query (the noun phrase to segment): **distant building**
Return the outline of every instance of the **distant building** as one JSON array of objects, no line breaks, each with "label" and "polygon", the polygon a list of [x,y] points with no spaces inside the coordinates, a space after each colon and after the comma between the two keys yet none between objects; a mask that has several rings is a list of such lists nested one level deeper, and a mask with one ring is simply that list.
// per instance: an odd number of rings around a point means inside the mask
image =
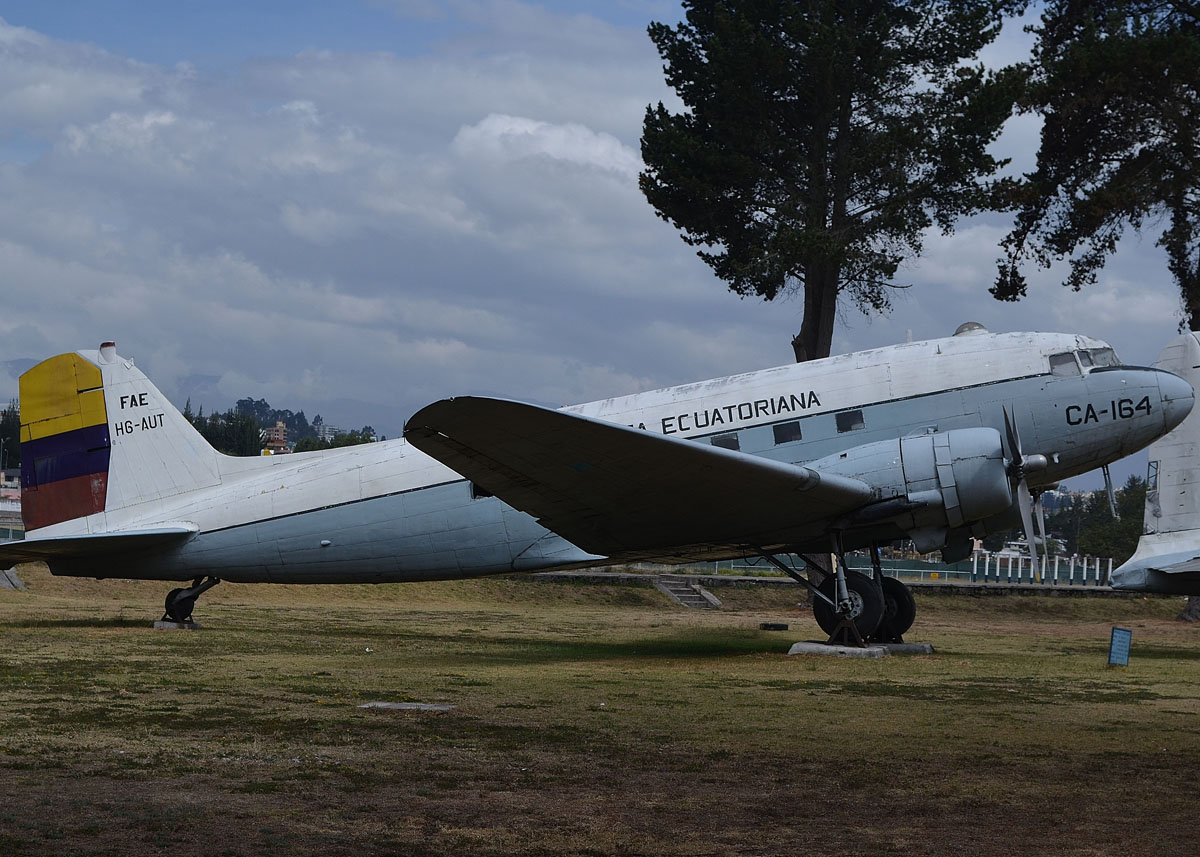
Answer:
[{"label": "distant building", "polygon": [[322,423],[322,424],[314,426],[317,438],[326,441],[330,441],[337,435],[345,433],[341,428]]},{"label": "distant building", "polygon": [[2,487],[0,487],[0,540],[23,537],[24,529],[21,513],[21,505],[19,483],[19,471],[3,471]]},{"label": "distant building", "polygon": [[274,427],[263,429],[261,433],[261,437],[263,444],[265,450],[272,454],[277,454],[289,452],[288,445],[287,429],[283,421],[277,420]]}]

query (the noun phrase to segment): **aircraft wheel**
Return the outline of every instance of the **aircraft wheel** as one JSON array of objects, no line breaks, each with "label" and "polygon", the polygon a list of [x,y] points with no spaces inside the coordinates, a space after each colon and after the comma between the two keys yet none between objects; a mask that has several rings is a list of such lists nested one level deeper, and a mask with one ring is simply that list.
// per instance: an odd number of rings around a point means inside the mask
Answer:
[{"label": "aircraft wheel", "polygon": [[178,588],[169,592],[165,600],[165,618],[178,623],[186,623],[191,617],[196,601],[196,597],[179,598],[178,596],[186,590]]},{"label": "aircraft wheel", "polygon": [[[884,601],[879,589],[871,578],[849,570],[845,575],[848,593],[852,604],[850,614],[860,634],[864,639],[875,632],[883,616]],[[839,618],[832,606],[822,599],[815,599],[813,609],[816,620],[825,633],[831,635],[837,630]],[[820,591],[832,600],[836,602],[836,576],[830,573],[819,587]]]},{"label": "aircraft wheel", "polygon": [[907,586],[897,579],[885,576],[882,580],[882,590],[884,606],[884,612],[883,625],[890,625],[890,629],[898,638],[910,629],[915,618],[916,610],[915,601],[911,591]]}]

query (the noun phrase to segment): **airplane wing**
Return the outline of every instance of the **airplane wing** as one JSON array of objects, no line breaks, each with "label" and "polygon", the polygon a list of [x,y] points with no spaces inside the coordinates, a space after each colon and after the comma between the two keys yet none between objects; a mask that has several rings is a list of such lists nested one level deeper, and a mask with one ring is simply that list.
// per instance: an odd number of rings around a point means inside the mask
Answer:
[{"label": "airplane wing", "polygon": [[182,525],[148,529],[17,540],[0,543],[0,568],[7,568],[17,563],[45,560],[128,553],[140,550],[164,545],[174,541],[182,541],[196,532],[196,526]]},{"label": "airplane wing", "polygon": [[586,551],[611,557],[670,560],[744,555],[755,549],[775,549],[820,537],[830,519],[872,501],[871,488],[862,481],[520,402],[478,397],[460,397],[437,402],[420,410],[406,423],[405,436],[412,444]]}]

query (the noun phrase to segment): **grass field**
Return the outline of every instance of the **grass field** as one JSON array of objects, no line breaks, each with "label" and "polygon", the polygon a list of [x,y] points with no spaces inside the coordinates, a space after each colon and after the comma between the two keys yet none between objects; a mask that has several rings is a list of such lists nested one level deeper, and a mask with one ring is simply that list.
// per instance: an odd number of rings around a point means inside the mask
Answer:
[{"label": "grass field", "polygon": [[[789,643],[819,634],[786,589],[722,590],[723,610],[691,611],[674,607],[651,588],[574,586],[513,579],[374,587],[282,587],[221,585],[200,599],[198,632],[154,631],[167,584],[59,579],[29,565],[20,569],[27,592],[0,591],[0,855],[229,855],[288,854],[538,855],[1197,855],[1200,851],[1200,628],[1172,621],[1180,601],[918,595],[918,620],[910,639],[933,642],[936,655],[863,661],[785,656]],[[1131,665],[1123,670],[1105,666],[1112,625],[1134,629]],[[450,704],[447,712],[360,707],[371,701]],[[757,630],[767,620],[790,622],[789,633]]]}]

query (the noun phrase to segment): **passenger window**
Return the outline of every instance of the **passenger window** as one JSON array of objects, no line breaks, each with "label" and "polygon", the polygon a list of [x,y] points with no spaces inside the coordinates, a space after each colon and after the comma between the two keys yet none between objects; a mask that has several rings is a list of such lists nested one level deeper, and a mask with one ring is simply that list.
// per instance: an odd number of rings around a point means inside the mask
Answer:
[{"label": "passenger window", "polygon": [[1052,375],[1062,376],[1079,375],[1081,374],[1080,370],[1073,353],[1062,353],[1049,356],[1050,370]]},{"label": "passenger window", "polygon": [[775,446],[801,440],[802,435],[799,422],[792,421],[787,423],[777,424],[773,426]]},{"label": "passenger window", "polygon": [[838,433],[843,433],[864,429],[865,423],[862,410],[854,410],[836,414],[836,425]]},{"label": "passenger window", "polygon": [[739,439],[736,433],[727,434],[714,436],[710,443],[714,446],[735,451],[740,451],[740,446]]}]

